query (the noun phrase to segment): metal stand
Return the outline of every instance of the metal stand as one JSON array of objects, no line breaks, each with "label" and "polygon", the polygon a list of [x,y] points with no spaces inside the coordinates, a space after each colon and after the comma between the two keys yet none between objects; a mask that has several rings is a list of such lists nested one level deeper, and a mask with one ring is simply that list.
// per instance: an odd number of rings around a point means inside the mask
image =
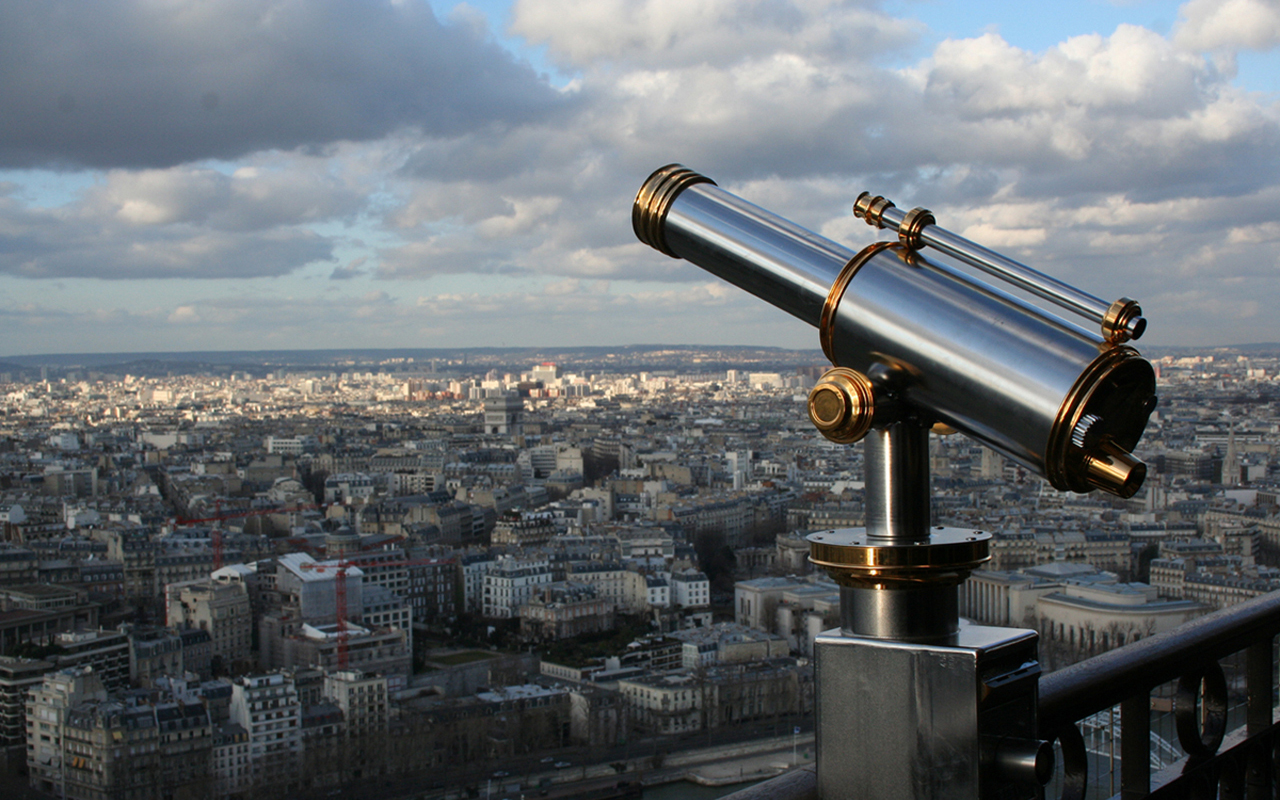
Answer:
[{"label": "metal stand", "polygon": [[[1034,795],[1049,775],[1052,750],[1036,739],[1036,637],[1032,631],[960,625],[956,587],[987,558],[988,535],[973,530],[930,527],[926,429],[934,423],[959,431],[1041,476],[1059,491],[1100,491],[1131,498],[1145,479],[1146,466],[1132,454],[1157,403],[1154,368],[1126,343],[1141,336],[1147,325],[1138,302],[1123,297],[1110,304],[944,230],[926,208],[899,211],[885,197],[860,195],[853,212],[871,225],[898,232],[898,242],[876,242],[856,252],[734,196],[692,170],[671,163],[648,176],[632,206],[632,227],[641,241],[670,256],[688,260],[817,328],[823,351],[832,366],[814,386],[808,397],[809,418],[827,440],[848,445],[867,437],[866,527],[810,534],[811,561],[827,570],[841,587],[841,629],[825,632],[816,642],[818,694],[818,778],[823,800],[970,798],[1017,800]],[[1100,327],[1089,333],[925,253],[925,249],[949,255]]]},{"label": "metal stand", "polygon": [[1035,739],[1038,668],[1035,631],[959,624],[957,587],[987,556],[989,535],[966,529],[929,527],[928,429],[907,420],[871,430],[866,437],[866,527],[810,534],[811,560],[826,569],[841,586],[841,629],[824,632],[814,641],[817,670],[817,770],[821,800],[965,800],[1030,798],[1052,770],[1052,749]]}]

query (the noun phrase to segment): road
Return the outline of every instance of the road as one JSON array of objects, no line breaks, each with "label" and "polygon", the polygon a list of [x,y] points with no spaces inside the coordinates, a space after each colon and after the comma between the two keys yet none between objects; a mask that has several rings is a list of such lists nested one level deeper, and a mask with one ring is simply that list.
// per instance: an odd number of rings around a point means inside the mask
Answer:
[{"label": "road", "polygon": [[[568,748],[553,752],[554,761],[572,763],[570,768],[558,769],[541,759],[548,757],[545,752],[516,759],[461,764],[442,769],[437,768],[404,775],[366,778],[338,788],[318,789],[295,795],[306,800],[331,800],[335,797],[359,797],[371,800],[449,800],[466,797],[495,800],[506,797],[537,797],[545,787],[549,798],[577,797],[591,790],[614,786],[621,780],[656,784],[683,779],[693,765],[763,758],[774,763],[791,762],[792,737],[787,734],[773,735],[775,730],[789,730],[789,725],[769,725],[674,737],[656,737],[639,740],[610,749]],[[803,725],[798,744],[812,748],[812,721]],[[508,776],[494,777],[495,772],[507,772]],[[620,773],[613,765],[625,767]],[[545,778],[551,786],[542,787]]]}]

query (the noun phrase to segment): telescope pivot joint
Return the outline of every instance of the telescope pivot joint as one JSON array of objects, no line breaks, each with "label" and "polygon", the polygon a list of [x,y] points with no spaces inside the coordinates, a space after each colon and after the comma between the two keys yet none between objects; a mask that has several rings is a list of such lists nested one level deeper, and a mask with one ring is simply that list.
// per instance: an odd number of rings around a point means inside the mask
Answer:
[{"label": "telescope pivot joint", "polygon": [[843,367],[835,367],[828,370],[819,380],[809,394],[808,401],[809,418],[817,430],[828,440],[842,444],[850,444],[861,440],[870,429],[876,411],[874,386],[865,374]]}]

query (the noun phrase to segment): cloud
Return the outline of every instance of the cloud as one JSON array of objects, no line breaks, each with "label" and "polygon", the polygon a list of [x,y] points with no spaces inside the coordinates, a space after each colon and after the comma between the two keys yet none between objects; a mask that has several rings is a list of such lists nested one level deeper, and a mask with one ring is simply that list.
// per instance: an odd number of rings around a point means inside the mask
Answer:
[{"label": "cloud", "polygon": [[[306,229],[285,227],[261,231],[226,230],[183,223],[139,225],[133,220],[58,209],[30,209],[14,203],[0,203],[0,273],[29,278],[97,278],[111,280],[151,278],[239,278],[287,274],[311,262],[332,260],[333,244],[329,239]],[[143,209],[135,206],[134,215],[169,213],[159,206]]]},{"label": "cloud", "polygon": [[380,250],[378,254],[379,264],[375,273],[377,277],[387,279],[417,279],[446,274],[519,275],[528,272],[512,263],[514,256],[507,247],[483,244],[479,239],[469,236],[438,236]]},{"label": "cloud", "polygon": [[[304,293],[298,280],[256,330],[314,346],[307,325],[353,325],[369,342],[471,336],[474,344],[494,343],[518,327],[522,338],[581,336],[600,341],[653,340],[645,331],[705,340],[805,344],[812,332],[695,267],[640,246],[630,228],[630,200],[651,169],[679,160],[744,198],[856,248],[878,237],[848,211],[863,188],[933,210],[941,223],[1101,297],[1137,296],[1147,309],[1158,344],[1194,335],[1218,342],[1280,337],[1279,322],[1260,312],[1247,323],[1215,310],[1258,301],[1276,272],[1274,212],[1280,200],[1280,106],[1234,85],[1228,59],[1209,50],[1268,46],[1268,5],[1241,4],[1258,31],[1223,34],[1216,6],[1192,1],[1172,38],[1132,24],[1029,52],[994,34],[942,41],[924,59],[902,66],[921,29],[866,2],[827,0],[629,0],[516,2],[509,29],[575,77],[573,89],[557,92],[489,41],[481,18],[465,9],[441,24],[420,4],[232,1],[225,5],[149,5],[149,16],[116,2],[87,15],[110,33],[67,58],[138,78],[147,91],[117,90],[126,110],[89,120],[77,95],[56,112],[71,129],[43,142],[38,161],[108,166],[76,200],[59,207],[32,206],[21,188],[0,189],[0,272],[31,277],[279,276],[319,260],[332,263]],[[0,94],[33,109],[31,86],[43,79],[0,49],[0,65],[17,77]],[[330,305],[343,280],[363,275],[382,282],[388,297]],[[48,22],[42,9],[26,15],[29,36],[65,42],[87,21]],[[124,132],[151,118],[171,143],[151,157]],[[209,299],[194,296],[164,309],[190,305],[203,321],[182,330],[233,335],[214,325]],[[0,158],[14,159],[17,124],[0,116]],[[162,31],[187,47],[170,76],[153,66],[172,54]],[[206,123],[227,114],[234,124],[185,129],[184,102]],[[199,41],[183,27],[204,16],[222,25]],[[205,58],[235,91],[207,86]],[[229,165],[191,158],[249,152]],[[243,91],[264,102],[246,110]],[[12,34],[0,12],[0,41]],[[105,24],[130,19],[138,30]]]},{"label": "cloud", "polygon": [[425,2],[374,0],[220,0],[214,4],[169,0],[97,0],[89,4],[52,0],[36,4],[0,4],[0,166],[162,167],[210,158],[231,159],[266,149],[326,148],[333,142],[379,139],[405,127],[429,136],[455,136],[478,128],[515,126],[554,115],[566,99],[471,25],[441,24]]},{"label": "cloud", "polygon": [[1155,33],[1132,26],[1121,26],[1109,37],[1077,36],[1039,55],[1016,49],[991,33],[976,39],[943,42],[929,61],[912,71],[923,92],[923,111],[936,123],[927,130],[908,131],[907,153],[923,154],[921,145],[932,141],[936,164],[961,163],[1016,171],[1019,192],[1046,197],[1075,193],[1124,191],[1150,198],[1194,194],[1237,194],[1258,188],[1274,178],[1280,143],[1280,121],[1275,108],[1262,105],[1236,88],[1206,60],[1179,49]]},{"label": "cloud", "polygon": [[110,218],[132,225],[147,227],[178,224],[190,224],[225,231],[252,231],[352,216],[364,205],[364,197],[332,176],[283,164],[273,167],[243,166],[228,174],[208,168],[178,167],[161,170],[112,170],[106,174],[103,183],[86,192],[84,212]]},{"label": "cloud", "polygon": [[62,206],[38,207],[14,195],[0,198],[0,272],[32,278],[90,277],[115,280],[145,278],[236,278],[285,275],[311,262],[332,260],[335,240],[314,230],[318,224],[355,220],[368,202],[359,178],[331,170],[323,159],[275,154],[245,161],[230,171],[184,165],[165,169],[109,170]]},{"label": "cloud", "polygon": [[1280,44],[1280,6],[1271,0],[1191,0],[1181,7],[1179,20],[1174,32],[1174,41],[1180,46],[1196,51],[1231,50],[1268,50]]},{"label": "cloud", "polygon": [[330,280],[339,281],[348,280],[368,274],[362,267],[368,261],[367,257],[360,257],[352,261],[345,266],[339,266],[334,268],[329,277]]},{"label": "cloud", "polygon": [[804,53],[808,58],[871,61],[878,55],[910,45],[921,32],[919,24],[891,17],[868,3],[822,0],[598,0],[586,4],[569,0],[517,0],[512,9],[510,32],[547,45],[552,57],[566,67],[589,68],[603,62],[669,68],[700,64],[721,67],[772,56],[780,52]]},{"label": "cloud", "polygon": [[168,317],[168,321],[172,323],[182,324],[187,323],[197,323],[202,321],[202,320],[195,306],[189,305],[184,305],[176,308]]},{"label": "cloud", "polygon": [[[680,56],[690,13],[712,20],[698,36],[730,38],[742,28],[766,27],[760,14],[781,4],[749,4],[736,16],[727,3],[696,3],[684,11],[655,0],[611,12],[603,46],[587,35],[598,23],[592,12],[551,26],[558,5],[516,4],[511,29],[560,51],[585,71],[584,103],[571,125],[530,125],[509,133],[479,133],[423,143],[406,161],[405,174],[417,183],[413,196],[394,218],[404,238],[430,240],[417,263],[395,257],[379,274],[400,277],[433,271],[422,266],[446,238],[500,226],[509,234],[508,265],[560,275],[622,275],[638,267],[644,279],[672,280],[672,270],[655,269],[653,257],[630,250],[629,200],[649,170],[676,159],[752,196],[818,230],[867,233],[848,219],[848,203],[863,187],[942,204],[1033,203],[1049,199],[1087,206],[1118,193],[1144,203],[1185,196],[1247,196],[1274,181],[1280,161],[1280,114],[1235,87],[1212,63],[1143,28],[1122,25],[1111,35],[1074,37],[1040,54],[1016,48],[994,34],[941,43],[929,58],[907,69],[891,70],[865,63],[862,54],[797,48],[784,35],[749,37],[733,58]],[[802,29],[826,18],[806,4],[786,5]],[[1015,237],[1018,247],[1046,238],[1033,230]],[[476,253],[472,264],[491,272],[495,258]],[[467,270],[463,256],[435,269]],[[850,4],[836,8],[856,15],[870,13]],[[1016,244],[1007,230],[998,243]]]}]

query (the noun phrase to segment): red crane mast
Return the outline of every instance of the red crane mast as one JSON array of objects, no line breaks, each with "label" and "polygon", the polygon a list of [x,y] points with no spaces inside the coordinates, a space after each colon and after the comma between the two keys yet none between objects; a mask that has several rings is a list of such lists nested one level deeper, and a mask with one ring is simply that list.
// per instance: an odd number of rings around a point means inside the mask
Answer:
[{"label": "red crane mast", "polygon": [[215,521],[211,530],[211,545],[213,554],[214,566],[214,571],[220,570],[223,566],[223,550],[221,500],[216,502],[216,512]]},{"label": "red crane mast", "polygon": [[346,571],[349,564],[345,561],[340,561],[335,577],[335,588],[336,618],[338,649],[337,653],[339,670],[344,671],[348,668],[349,661],[348,644]]}]

